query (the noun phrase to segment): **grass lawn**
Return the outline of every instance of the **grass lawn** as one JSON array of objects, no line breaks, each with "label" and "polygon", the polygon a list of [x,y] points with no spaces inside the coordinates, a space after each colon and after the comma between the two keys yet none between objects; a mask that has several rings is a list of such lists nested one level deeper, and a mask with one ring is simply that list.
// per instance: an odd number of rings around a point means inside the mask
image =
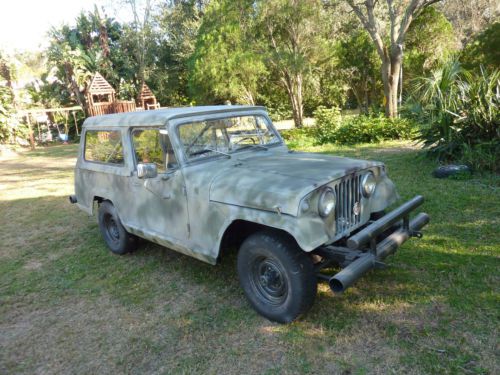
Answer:
[{"label": "grass lawn", "polygon": [[388,259],[389,268],[370,272],[342,296],[333,296],[326,285],[320,285],[315,305],[309,314],[296,323],[284,326],[271,323],[257,315],[247,304],[237,280],[234,254],[214,267],[151,243],[144,243],[136,253],[120,257],[107,252],[95,220],[68,203],[67,196],[73,192],[72,177],[77,146],[73,145],[45,148],[2,159],[0,167],[0,374],[66,373],[251,374],[444,374],[500,374],[499,324],[500,312],[500,242],[499,229],[500,203],[499,178],[489,175],[463,180],[438,180],[430,176],[435,165],[409,144],[400,142],[349,148],[302,145],[293,146],[309,150],[384,161],[404,200],[420,193],[427,198],[423,208],[432,217],[423,239],[408,241],[396,255]]}]

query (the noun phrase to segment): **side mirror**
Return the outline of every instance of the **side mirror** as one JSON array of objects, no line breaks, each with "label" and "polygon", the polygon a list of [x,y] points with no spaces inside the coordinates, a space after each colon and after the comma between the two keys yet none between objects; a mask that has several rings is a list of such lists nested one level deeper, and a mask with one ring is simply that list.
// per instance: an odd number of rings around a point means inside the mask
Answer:
[{"label": "side mirror", "polygon": [[157,168],[156,164],[152,163],[138,163],[137,166],[137,177],[141,179],[145,179],[154,178],[157,176]]}]

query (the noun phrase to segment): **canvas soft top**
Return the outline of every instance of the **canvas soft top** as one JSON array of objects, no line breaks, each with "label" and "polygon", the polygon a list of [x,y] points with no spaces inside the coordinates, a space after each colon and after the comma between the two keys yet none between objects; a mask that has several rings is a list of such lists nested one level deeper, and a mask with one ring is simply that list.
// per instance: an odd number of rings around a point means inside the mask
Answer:
[{"label": "canvas soft top", "polygon": [[163,109],[142,111],[121,113],[90,117],[86,119],[83,125],[85,127],[116,126],[160,126],[165,124],[170,119],[188,116],[227,112],[255,110],[265,110],[265,108],[260,106],[230,105],[222,105],[218,106],[201,106],[185,107],[167,108]]}]

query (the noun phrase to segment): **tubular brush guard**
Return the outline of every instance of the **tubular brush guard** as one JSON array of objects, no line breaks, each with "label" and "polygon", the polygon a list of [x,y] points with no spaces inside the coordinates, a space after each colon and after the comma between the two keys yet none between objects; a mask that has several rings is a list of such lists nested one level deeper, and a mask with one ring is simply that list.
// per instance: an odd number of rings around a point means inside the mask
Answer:
[{"label": "tubular brush guard", "polygon": [[[351,286],[364,274],[371,269],[383,264],[382,261],[388,256],[392,254],[407,240],[411,237],[422,237],[420,230],[430,221],[429,216],[425,213],[420,213],[410,220],[409,216],[412,211],[423,203],[424,199],[421,195],[415,197],[367,226],[363,229],[347,239],[347,247],[329,246],[322,247],[316,251],[324,260],[316,265],[318,278],[326,280],[334,293],[341,293]],[[333,276],[322,274],[320,271],[335,262],[345,268]],[[393,232],[377,243],[377,237],[403,220],[402,222]]]}]

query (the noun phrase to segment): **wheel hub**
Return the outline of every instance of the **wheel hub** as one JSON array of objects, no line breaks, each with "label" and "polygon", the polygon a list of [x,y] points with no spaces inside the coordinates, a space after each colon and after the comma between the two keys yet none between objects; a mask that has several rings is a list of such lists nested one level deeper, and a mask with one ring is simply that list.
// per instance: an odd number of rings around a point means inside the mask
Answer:
[{"label": "wheel hub", "polygon": [[120,236],[118,226],[116,222],[113,217],[109,216],[108,216],[105,221],[106,225],[106,230],[109,236],[112,241],[118,241]]},{"label": "wheel hub", "polygon": [[265,299],[269,302],[277,304],[282,302],[287,296],[287,285],[285,278],[280,266],[272,259],[266,258],[256,261],[254,269],[254,284],[261,297]]}]

